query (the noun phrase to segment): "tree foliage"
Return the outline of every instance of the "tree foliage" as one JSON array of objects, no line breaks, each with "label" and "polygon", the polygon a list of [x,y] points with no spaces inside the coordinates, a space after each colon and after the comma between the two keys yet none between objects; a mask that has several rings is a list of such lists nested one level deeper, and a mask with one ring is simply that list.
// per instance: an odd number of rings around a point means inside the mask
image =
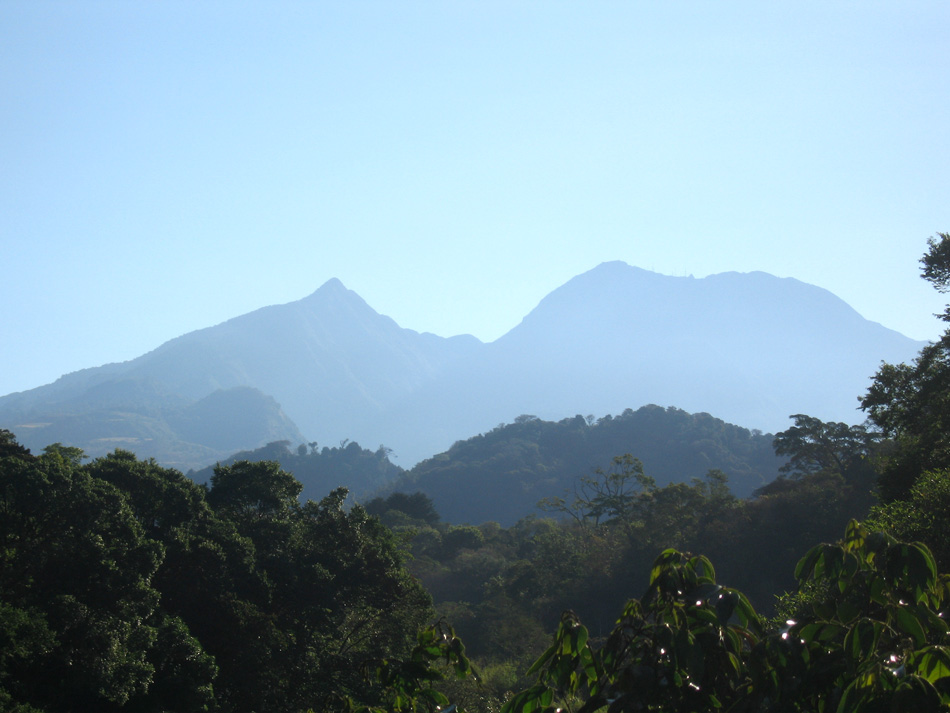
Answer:
[{"label": "tree foliage", "polygon": [[[406,472],[390,460],[392,450],[381,445],[375,451],[363,448],[357,442],[345,441],[338,446],[319,448],[316,441],[300,445],[295,449],[290,449],[291,441],[275,441],[255,450],[239,452],[217,464],[226,467],[241,461],[256,462],[260,461],[277,462],[282,470],[292,475],[302,485],[301,500],[318,500],[336,487],[344,486],[358,499],[367,498]],[[188,474],[199,482],[210,482],[214,472],[214,467],[208,467]]]},{"label": "tree foliage", "polygon": [[606,522],[615,521],[632,522],[636,517],[637,505],[657,491],[656,480],[645,474],[642,462],[628,453],[614,458],[610,469],[596,468],[592,475],[579,477],[575,484],[573,498],[569,501],[562,497],[543,498],[538,505],[541,510],[567,514],[580,524],[598,526],[602,520]]},{"label": "tree foliage", "polygon": [[[888,501],[904,497],[922,472],[950,467],[950,372],[950,328],[938,340],[924,347],[912,364],[883,364],[875,376],[871,386],[860,402],[871,421],[881,429],[885,435],[894,439],[897,446],[887,459],[880,481],[880,491],[884,500]],[[950,290],[950,233],[940,233],[928,241],[929,249],[922,259],[923,276],[942,292]],[[940,317],[950,324],[950,306]]]},{"label": "tree foliage", "polygon": [[776,454],[782,456],[789,456],[789,460],[779,472],[799,476],[826,471],[840,474],[847,480],[854,479],[856,471],[870,471],[870,461],[875,453],[875,448],[882,436],[862,425],[848,425],[844,423],[824,422],[817,418],[802,414],[796,414],[791,417],[796,425],[776,435],[773,444]]},{"label": "tree foliage", "polygon": [[339,489],[318,502],[298,503],[299,483],[273,463],[238,463],[219,468],[209,491],[178,473],[120,450],[82,465],[82,454],[55,444],[37,458],[18,446],[11,434],[0,438],[0,703],[3,710],[78,711],[291,711],[324,708],[343,694],[364,702],[377,701],[385,686],[368,686],[359,674],[361,661],[404,654],[411,649],[415,633],[430,618],[430,598],[405,569],[401,541],[360,507],[345,509],[346,490]]},{"label": "tree foliage", "polygon": [[552,713],[567,706],[579,713],[607,711],[799,711],[944,710],[950,703],[950,648],[946,647],[949,628],[943,615],[950,600],[950,579],[939,574],[926,546],[898,541],[883,532],[871,532],[852,521],[841,543],[817,545],[799,563],[795,574],[801,583],[818,582],[821,594],[793,620],[769,631],[741,592],[718,584],[709,559],[667,549],[655,561],[646,595],[629,602],[606,641],[597,647],[574,613],[565,613],[551,646],[532,666],[537,683],[510,698],[502,713]]}]

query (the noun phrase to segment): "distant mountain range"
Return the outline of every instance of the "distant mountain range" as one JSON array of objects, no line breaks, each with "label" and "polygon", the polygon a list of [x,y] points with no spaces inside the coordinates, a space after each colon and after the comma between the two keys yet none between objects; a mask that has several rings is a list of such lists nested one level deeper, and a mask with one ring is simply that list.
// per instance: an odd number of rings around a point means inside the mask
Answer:
[{"label": "distant mountain range", "polygon": [[581,414],[615,414],[650,403],[707,413],[747,428],[773,432],[789,427],[788,415],[803,412],[826,420],[863,421],[856,403],[881,361],[910,361],[923,344],[867,320],[830,292],[798,281],[759,273],[725,273],[701,279],[665,276],[612,261],[576,277],[547,296],[519,325],[491,344],[467,335],[445,338],[402,328],[333,278],[304,300],[265,308],[177,338],[136,359],[68,374],[51,384],[0,398],[0,425],[35,450],[55,441],[78,446],[94,456],[122,447],[180,469],[198,468],[235,452],[277,440],[330,442],[352,439],[371,447],[385,443],[404,467],[447,449],[454,443],[526,413],[554,420]]}]

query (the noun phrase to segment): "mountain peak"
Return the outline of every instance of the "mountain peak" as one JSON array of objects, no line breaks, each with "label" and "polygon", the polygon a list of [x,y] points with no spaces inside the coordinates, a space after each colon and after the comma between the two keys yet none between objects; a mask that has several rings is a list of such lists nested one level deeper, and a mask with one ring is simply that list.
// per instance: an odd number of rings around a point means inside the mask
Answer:
[{"label": "mountain peak", "polygon": [[315,291],[312,295],[321,294],[340,294],[350,292],[338,278],[334,277],[328,280]]},{"label": "mountain peak", "polygon": [[318,305],[334,305],[338,307],[346,305],[350,308],[366,308],[371,309],[357,293],[349,289],[337,278],[333,277],[328,280],[315,291],[300,301],[301,304],[311,307]]}]

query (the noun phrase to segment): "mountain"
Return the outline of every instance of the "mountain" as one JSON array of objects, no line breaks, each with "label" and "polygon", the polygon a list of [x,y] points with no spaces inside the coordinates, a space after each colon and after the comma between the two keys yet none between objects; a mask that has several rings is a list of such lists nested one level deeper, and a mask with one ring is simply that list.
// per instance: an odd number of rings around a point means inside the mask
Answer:
[{"label": "mountain", "polygon": [[274,440],[335,442],[347,439],[389,446],[404,467],[447,449],[454,442],[526,413],[553,420],[576,414],[616,413],[650,403],[708,413],[744,427],[772,431],[787,428],[789,414],[802,412],[827,420],[862,421],[856,402],[881,361],[899,362],[911,359],[923,345],[867,320],[825,289],[761,273],[727,273],[699,279],[664,276],[612,261],[578,276],[550,294],[510,332],[488,345],[468,335],[446,338],[402,328],[334,279],[303,300],[265,308],[177,338],[136,359],[69,374],[49,385],[0,398],[0,424],[33,449],[60,440],[98,456],[118,444],[179,468],[201,467],[223,456],[221,448],[252,449]]},{"label": "mountain", "polygon": [[912,359],[924,344],[865,319],[831,292],[790,278],[779,278],[763,273],[724,273],[700,279],[666,276],[611,261],[575,278],[551,293],[511,331],[483,348],[477,358],[459,363],[456,370],[416,390],[391,419],[390,443],[397,447],[421,429],[440,438],[444,449],[454,440],[452,435],[484,432],[522,413],[555,420],[574,414],[614,414],[649,403],[707,413],[744,427],[773,432],[790,427],[789,415],[802,412],[826,420],[859,423],[865,419],[857,404],[882,360],[898,363]]},{"label": "mountain", "polygon": [[252,387],[241,386],[217,390],[200,399],[191,400],[169,394],[153,381],[133,376],[120,376],[113,380],[95,382],[87,390],[60,401],[44,402],[43,406],[32,409],[19,398],[4,407],[4,427],[12,430],[23,445],[37,451],[52,443],[59,442],[80,447],[90,456],[100,456],[119,448],[133,451],[142,457],[153,457],[164,465],[182,470],[223,459],[248,443],[260,444],[275,440],[301,441],[304,437],[273,398]]},{"label": "mountain", "polygon": [[[391,319],[374,312],[360,297],[333,278],[306,299],[283,305],[266,307],[215,326],[183,335],[136,359],[65,375],[50,385],[0,398],[0,425],[14,431],[22,443],[36,450],[56,440],[76,445],[95,457],[120,446],[180,468],[199,468],[241,449],[252,449],[274,440],[306,441],[301,431],[325,441],[359,436],[366,443],[379,438],[378,415],[439,374],[444,367],[481,342],[469,336],[446,339],[401,328]],[[207,400],[224,401],[226,393],[236,388],[253,389],[270,401],[240,404],[216,414],[207,408]],[[226,426],[236,431],[223,451],[221,433],[211,433]],[[244,413],[243,427],[238,430],[233,422],[238,413]]]},{"label": "mountain", "polygon": [[711,470],[721,470],[729,476],[729,487],[737,497],[746,497],[776,478],[785,460],[774,455],[772,436],[735,426],[706,414],[690,414],[678,409],[650,405],[593,421],[580,416],[551,422],[525,415],[508,424],[455,444],[446,452],[423,461],[397,479],[386,491],[409,493],[419,491],[430,497],[442,518],[451,523],[496,521],[507,527],[526,516],[539,513],[537,503],[544,498],[563,497],[571,503],[580,476],[590,476],[597,467],[609,472],[612,458],[630,452],[642,461],[646,475],[655,479],[658,487],[703,477]]}]

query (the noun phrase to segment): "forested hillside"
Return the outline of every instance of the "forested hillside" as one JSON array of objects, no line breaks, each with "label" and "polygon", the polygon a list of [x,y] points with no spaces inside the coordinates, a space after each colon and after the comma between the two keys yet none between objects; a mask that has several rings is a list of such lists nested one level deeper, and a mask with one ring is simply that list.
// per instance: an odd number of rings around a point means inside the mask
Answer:
[{"label": "forested hillside", "polygon": [[784,460],[772,451],[772,436],[728,424],[707,414],[688,414],[680,409],[650,406],[600,418],[576,416],[553,423],[526,415],[483,434],[456,443],[446,452],[421,462],[391,487],[406,492],[418,490],[431,497],[442,516],[450,522],[476,524],[492,520],[508,526],[537,511],[537,503],[544,498],[560,496],[573,489],[576,479],[610,463],[612,456],[627,453],[635,454],[660,486],[700,478],[713,469],[726,473],[732,493],[744,498],[776,477]]},{"label": "forested hillside", "polygon": [[[355,441],[343,442],[337,447],[319,446],[318,442],[302,443],[291,449],[291,441],[281,440],[251,451],[242,451],[220,461],[218,465],[229,465],[239,461],[273,461],[279,463],[282,469],[292,474],[302,485],[301,500],[318,500],[333,489],[344,487],[358,500],[387,487],[405,471],[389,461],[389,449],[381,445],[374,451],[363,448]],[[210,466],[197,471],[189,471],[187,475],[199,483],[211,482],[215,468]]]},{"label": "forested hillside", "polygon": [[[774,615],[777,595],[795,589],[794,564],[813,543],[837,539],[851,518],[864,518],[873,502],[874,471],[872,464],[882,451],[880,439],[862,427],[825,423],[800,415],[793,427],[776,438],[776,447],[791,458],[782,477],[765,486],[752,498],[740,499],[730,492],[725,474],[715,469],[690,482],[657,483],[643,463],[631,456],[618,456],[598,472],[576,478],[569,496],[547,498],[542,504],[550,517],[529,516],[506,528],[490,522],[476,526],[444,524],[422,493],[409,497],[400,493],[366,502],[366,509],[397,530],[413,533],[411,568],[434,597],[438,610],[451,620],[477,657],[518,659],[524,668],[544,649],[547,633],[557,626],[562,610],[571,609],[586,622],[593,636],[606,636],[627,597],[646,588],[652,562],[658,552],[668,547],[709,555],[723,579],[744,592],[759,610]],[[499,633],[518,630],[521,636],[499,638]]]}]

